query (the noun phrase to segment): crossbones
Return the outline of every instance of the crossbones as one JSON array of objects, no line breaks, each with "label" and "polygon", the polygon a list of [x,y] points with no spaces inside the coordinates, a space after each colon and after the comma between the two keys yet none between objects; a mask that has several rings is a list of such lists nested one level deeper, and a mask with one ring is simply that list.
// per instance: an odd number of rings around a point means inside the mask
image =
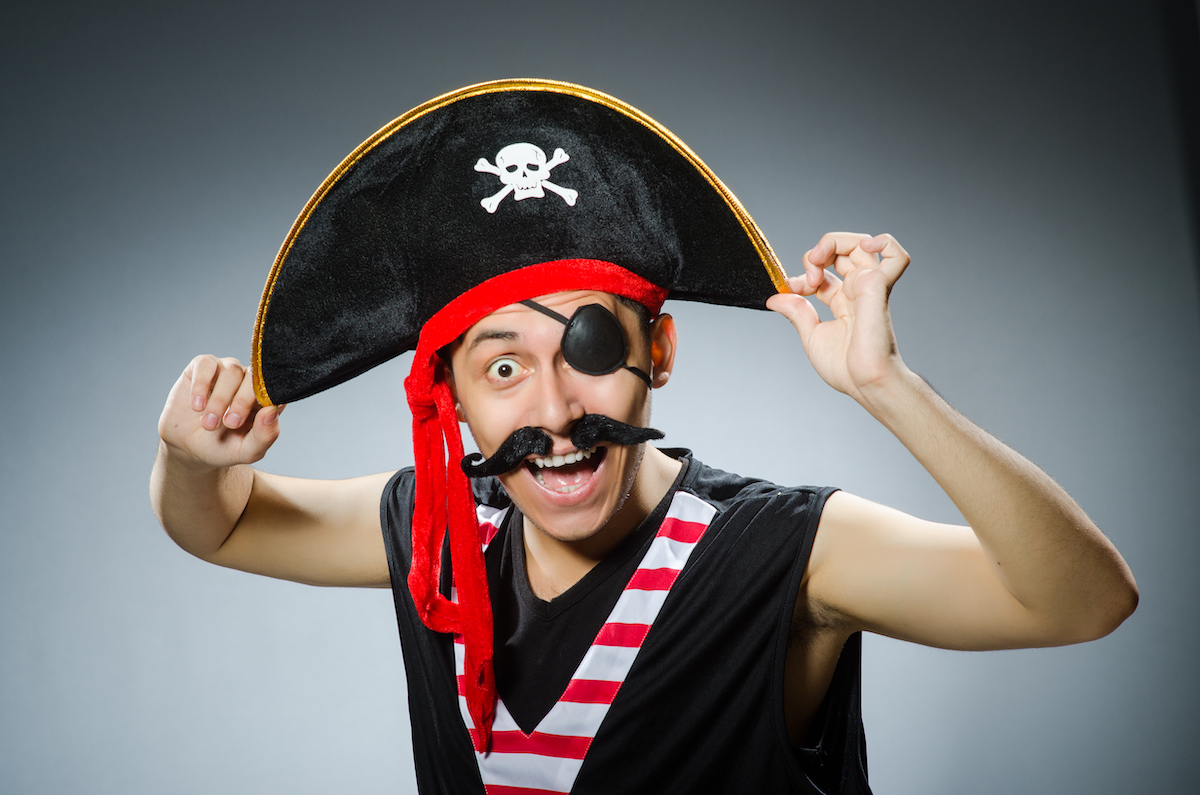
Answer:
[{"label": "crossbones", "polygon": [[528,143],[516,143],[504,147],[497,153],[495,166],[483,157],[474,166],[475,171],[496,174],[504,185],[504,189],[492,196],[481,200],[481,205],[490,213],[495,213],[500,202],[511,193],[516,201],[532,198],[544,198],[544,189],[548,189],[560,196],[569,206],[574,206],[578,195],[577,191],[559,186],[549,181],[549,172],[556,166],[568,161],[569,157],[562,148],[557,148],[549,162],[542,148]]}]

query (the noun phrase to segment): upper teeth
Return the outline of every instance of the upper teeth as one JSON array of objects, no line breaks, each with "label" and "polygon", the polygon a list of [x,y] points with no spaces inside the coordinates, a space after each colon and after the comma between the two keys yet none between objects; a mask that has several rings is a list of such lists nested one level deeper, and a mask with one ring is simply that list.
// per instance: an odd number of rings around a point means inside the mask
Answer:
[{"label": "upper teeth", "polygon": [[549,467],[554,468],[576,463],[579,461],[590,458],[597,448],[593,447],[586,450],[577,450],[571,453],[564,455],[555,455],[547,457],[534,457],[534,462],[538,468],[542,468]]}]

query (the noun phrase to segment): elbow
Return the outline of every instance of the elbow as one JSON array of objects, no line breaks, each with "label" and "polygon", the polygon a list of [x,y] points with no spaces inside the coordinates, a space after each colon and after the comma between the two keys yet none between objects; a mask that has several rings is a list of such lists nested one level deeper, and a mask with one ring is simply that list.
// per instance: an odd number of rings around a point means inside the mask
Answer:
[{"label": "elbow", "polygon": [[1139,601],[1139,592],[1137,584],[1129,567],[1118,555],[1116,576],[1107,601],[1109,606],[1105,616],[1106,621],[1098,638],[1109,634],[1124,622],[1137,608]]},{"label": "elbow", "polygon": [[1085,642],[1102,638],[1112,633],[1136,610],[1139,600],[1139,593],[1137,585],[1127,567],[1116,583],[1099,594],[1092,602],[1091,609],[1076,623],[1074,635],[1067,643]]},{"label": "elbow", "polygon": [[1108,554],[1103,561],[1090,566],[1084,575],[1083,581],[1090,584],[1084,605],[1079,612],[1076,630],[1081,636],[1066,642],[1082,642],[1100,639],[1112,633],[1133,614],[1139,604],[1139,590],[1131,569],[1115,548],[1108,544]]},{"label": "elbow", "polygon": [[1069,598],[1064,594],[1057,607],[1042,613],[1040,619],[1035,621],[1034,637],[1030,638],[1031,646],[1064,646],[1097,640],[1111,634],[1136,610],[1139,600],[1138,587],[1127,567],[1122,566],[1116,577],[1103,583],[1095,583],[1090,587],[1074,589]]},{"label": "elbow", "polygon": [[1137,585],[1131,573],[1126,569],[1123,583],[1118,592],[1113,599],[1113,605],[1109,612],[1108,621],[1103,630],[1100,637],[1110,634],[1128,618],[1133,614],[1139,604],[1139,593]]}]

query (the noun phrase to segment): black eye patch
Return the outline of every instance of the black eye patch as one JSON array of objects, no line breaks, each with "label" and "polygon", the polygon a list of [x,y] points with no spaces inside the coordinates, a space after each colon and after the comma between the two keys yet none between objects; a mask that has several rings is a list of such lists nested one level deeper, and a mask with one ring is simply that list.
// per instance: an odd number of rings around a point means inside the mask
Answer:
[{"label": "black eye patch", "polygon": [[611,311],[599,304],[591,304],[578,308],[570,319],[531,300],[520,302],[566,325],[560,347],[566,362],[577,371],[590,375],[605,375],[623,368],[629,370],[650,385],[650,376],[641,370],[625,364],[628,348],[623,329],[619,321]]}]

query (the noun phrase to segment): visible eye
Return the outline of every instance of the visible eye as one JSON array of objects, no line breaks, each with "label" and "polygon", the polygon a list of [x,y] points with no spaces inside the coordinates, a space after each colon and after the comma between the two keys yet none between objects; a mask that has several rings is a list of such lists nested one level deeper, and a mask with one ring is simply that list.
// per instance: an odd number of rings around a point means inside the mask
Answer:
[{"label": "visible eye", "polygon": [[520,373],[520,365],[511,358],[499,358],[490,363],[487,370],[488,377],[497,380],[505,381],[511,379]]}]

